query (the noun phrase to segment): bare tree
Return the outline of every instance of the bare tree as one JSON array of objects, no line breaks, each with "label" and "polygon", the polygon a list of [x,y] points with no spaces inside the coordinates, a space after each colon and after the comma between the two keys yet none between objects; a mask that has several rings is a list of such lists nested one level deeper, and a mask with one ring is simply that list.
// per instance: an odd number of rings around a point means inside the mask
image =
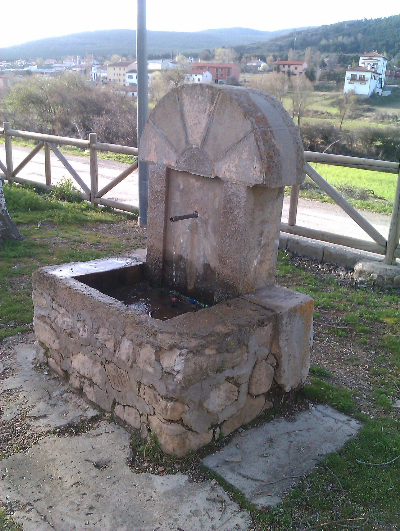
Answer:
[{"label": "bare tree", "polygon": [[356,102],[358,98],[354,91],[350,91],[345,93],[340,97],[338,106],[340,114],[340,123],[339,132],[341,132],[343,124],[345,118],[349,113]]},{"label": "bare tree", "polygon": [[273,73],[255,76],[251,82],[251,86],[259,89],[272,95],[276,98],[282,103],[284,97],[287,93],[289,89],[289,79],[286,74],[277,72],[273,72]]},{"label": "bare tree", "polygon": [[295,76],[291,76],[291,83],[292,115],[293,119],[297,118],[297,125],[300,127],[301,119],[304,115],[306,109],[310,103],[312,91],[314,90],[312,83],[307,79],[305,75],[297,75]]}]

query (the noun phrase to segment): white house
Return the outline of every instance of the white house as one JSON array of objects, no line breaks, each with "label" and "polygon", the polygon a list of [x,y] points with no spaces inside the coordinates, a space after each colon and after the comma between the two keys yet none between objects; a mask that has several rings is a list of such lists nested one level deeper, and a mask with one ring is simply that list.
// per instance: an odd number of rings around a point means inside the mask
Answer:
[{"label": "white house", "polygon": [[376,52],[371,52],[361,56],[359,62],[359,66],[355,67],[350,67],[346,70],[346,74],[344,88],[344,93],[347,93],[351,91],[358,95],[369,97],[374,93],[381,95],[385,83],[387,62],[386,58]]},{"label": "white house", "polygon": [[[125,86],[137,86],[137,70],[134,69],[130,70],[126,73],[125,83]],[[153,72],[148,70],[148,85],[150,88],[151,84],[151,79]]]},{"label": "white house", "polygon": [[212,83],[212,75],[208,70],[202,73],[197,73],[187,74],[186,78],[186,82],[191,84],[194,83]]},{"label": "white house", "polygon": [[107,80],[107,68],[108,67],[95,64],[92,64],[91,69],[91,80],[95,82],[106,82]]},{"label": "white house", "polygon": [[162,70],[169,69],[173,68],[177,66],[177,64],[175,61],[164,59],[160,59],[162,60],[149,60],[148,63],[148,69],[151,70]]}]

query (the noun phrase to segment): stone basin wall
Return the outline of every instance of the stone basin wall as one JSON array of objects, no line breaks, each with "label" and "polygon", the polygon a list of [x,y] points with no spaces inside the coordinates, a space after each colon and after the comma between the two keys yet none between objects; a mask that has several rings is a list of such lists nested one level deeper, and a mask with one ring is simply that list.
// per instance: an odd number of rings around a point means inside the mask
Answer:
[{"label": "stone basin wall", "polygon": [[[152,432],[156,434],[163,450],[179,457],[210,442],[214,436],[226,435],[255,418],[271,405],[271,390],[275,384],[286,392],[299,387],[304,381],[308,372],[312,330],[313,301],[310,297],[278,286],[267,287],[196,312],[184,314],[167,321],[160,321],[130,308],[75,279],[79,275],[111,267],[106,260],[39,269],[33,276],[34,325],[40,351],[50,366],[92,402],[146,436]],[[138,258],[118,262],[121,269],[134,264],[143,269],[144,261]]]}]

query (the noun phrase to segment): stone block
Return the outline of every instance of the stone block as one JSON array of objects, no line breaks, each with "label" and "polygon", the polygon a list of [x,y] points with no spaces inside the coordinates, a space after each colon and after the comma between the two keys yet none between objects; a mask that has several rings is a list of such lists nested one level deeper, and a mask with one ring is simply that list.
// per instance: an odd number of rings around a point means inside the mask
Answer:
[{"label": "stone block", "polygon": [[115,390],[121,392],[128,392],[132,390],[132,384],[130,380],[129,376],[127,372],[121,369],[113,363],[108,363],[105,367],[105,371],[111,386]]},{"label": "stone block", "polygon": [[137,409],[133,407],[128,406],[124,406],[120,404],[117,404],[114,410],[114,414],[132,427],[136,429],[140,429],[141,423],[140,415]]},{"label": "stone block", "polygon": [[139,351],[137,359],[137,363],[139,367],[143,370],[153,374],[155,371],[155,349],[148,345],[144,345]]},{"label": "stone block", "polygon": [[323,251],[323,261],[327,263],[331,263],[340,266],[352,269],[360,259],[360,255],[351,251],[352,250],[344,248],[337,246],[324,246]]},{"label": "stone block", "polygon": [[32,298],[35,309],[39,307],[43,309],[50,309],[50,299],[46,292],[40,289],[33,289],[32,294]]},{"label": "stone block", "polygon": [[99,327],[99,330],[94,335],[95,338],[110,351],[113,352],[115,347],[115,338],[113,335],[107,328],[103,327]]},{"label": "stone block", "polygon": [[162,450],[167,453],[174,455],[178,457],[182,457],[191,451],[194,451],[211,442],[213,434],[212,429],[201,433],[187,430],[184,426],[176,423],[165,423],[156,416],[149,416],[149,424],[152,432],[156,434],[159,443]]},{"label": "stone block", "polygon": [[84,385],[84,381],[79,375],[72,373],[69,378],[69,382],[72,387],[77,390],[82,390]]},{"label": "stone block", "polygon": [[243,408],[237,413],[224,422],[221,427],[221,433],[225,436],[237,429],[241,426],[250,422],[256,418],[260,413],[262,411],[265,404],[265,398],[262,394],[254,398],[249,395]]},{"label": "stone block", "polygon": [[354,268],[354,275],[356,279],[361,279],[370,280],[380,285],[400,285],[400,265],[390,265],[375,261],[359,261]]},{"label": "stone block", "polygon": [[234,402],[238,398],[239,392],[238,388],[234,385],[228,382],[229,381],[225,381],[220,384],[212,388],[208,398],[204,401],[204,405],[209,412],[216,413],[221,411]]},{"label": "stone block", "polygon": [[307,377],[310,363],[310,350],[312,343],[312,331],[313,299],[307,295],[303,294],[278,286],[263,288],[245,296],[248,300],[271,309],[276,312],[276,326],[271,351],[277,361],[277,368],[275,372],[275,381],[287,392],[301,385]]},{"label": "stone block", "polygon": [[63,307],[59,305],[53,301],[51,314],[51,321],[55,323],[62,330],[66,331],[70,331],[74,329],[74,322],[73,318],[69,312]]},{"label": "stone block", "polygon": [[275,371],[273,367],[265,360],[261,360],[255,364],[249,383],[249,393],[254,396],[262,394],[268,392],[272,385],[273,380]]},{"label": "stone block", "polygon": [[267,326],[258,328],[252,333],[250,334],[248,346],[250,356],[251,355],[255,355],[258,360],[266,359],[269,355],[272,342],[273,330],[274,330],[273,323],[269,323]]},{"label": "stone block", "polygon": [[53,369],[56,372],[63,378],[65,378],[66,374],[65,373],[59,364],[51,357],[49,357],[48,360],[48,364],[52,370]]},{"label": "stone block", "polygon": [[143,385],[141,386],[140,395],[145,399],[146,403],[153,407],[159,416],[167,420],[177,421],[181,419],[183,414],[188,410],[188,406],[179,401],[173,400],[169,400],[160,396],[155,390],[147,386]]},{"label": "stone block", "polygon": [[324,247],[319,243],[312,241],[308,239],[304,238],[289,236],[287,242],[286,249],[290,252],[301,256],[305,256],[317,261],[322,262],[324,255]]},{"label": "stone block", "polygon": [[110,412],[112,405],[112,398],[108,394],[106,390],[99,387],[98,386],[86,381],[83,385],[83,392],[86,396],[88,400],[90,400],[93,404],[97,405],[105,411]]},{"label": "stone block", "polygon": [[34,327],[36,336],[38,341],[45,345],[46,347],[51,348],[57,350],[60,348],[59,338],[56,332],[53,328],[43,321],[35,316],[34,321]]},{"label": "stone block", "polygon": [[101,388],[105,388],[105,371],[103,366],[99,360],[94,359],[94,357],[88,355],[82,352],[76,354],[71,356],[71,367],[77,372],[81,375],[90,380],[95,384]]},{"label": "stone block", "polygon": [[132,367],[136,360],[136,353],[133,342],[125,336],[122,339],[118,349],[115,355],[116,362],[121,362],[128,367]]}]

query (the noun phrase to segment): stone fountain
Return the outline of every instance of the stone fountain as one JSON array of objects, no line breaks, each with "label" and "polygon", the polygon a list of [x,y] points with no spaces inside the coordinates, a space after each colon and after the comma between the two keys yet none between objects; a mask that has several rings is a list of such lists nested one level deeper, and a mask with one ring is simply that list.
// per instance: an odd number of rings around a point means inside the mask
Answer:
[{"label": "stone fountain", "polygon": [[[285,186],[300,184],[304,178],[304,153],[300,137],[289,115],[274,98],[257,90],[215,85],[187,85],[169,92],[154,109],[145,127],[139,148],[140,158],[150,164],[147,259],[140,254],[126,258],[115,258],[43,268],[34,273],[34,322],[39,351],[50,366],[93,402],[146,437],[153,432],[165,452],[180,456],[209,443],[213,437],[230,433],[271,407],[275,398],[302,385],[308,373],[312,328],[313,301],[309,296],[274,285],[280,221]],[[127,304],[116,296],[118,289],[134,288],[145,280],[154,289],[173,289],[171,301],[187,297],[189,307],[197,300],[199,304],[179,315],[158,317],[144,305]]]}]

